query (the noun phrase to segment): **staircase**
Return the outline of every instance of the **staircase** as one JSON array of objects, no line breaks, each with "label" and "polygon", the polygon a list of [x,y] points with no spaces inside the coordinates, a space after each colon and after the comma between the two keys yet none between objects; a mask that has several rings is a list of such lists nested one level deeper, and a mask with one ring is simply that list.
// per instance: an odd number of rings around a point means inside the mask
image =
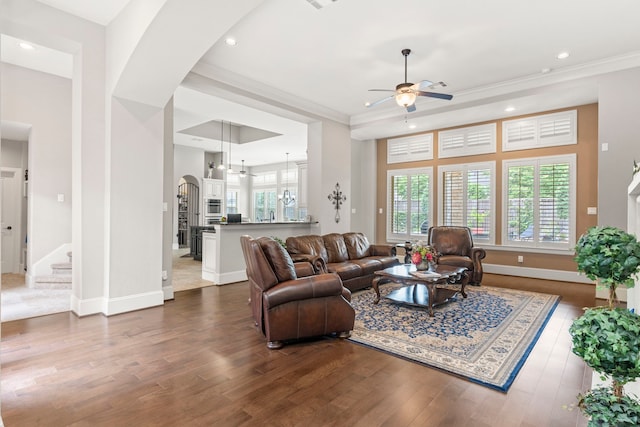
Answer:
[{"label": "staircase", "polygon": [[51,264],[52,273],[50,275],[36,276],[33,287],[37,289],[71,289],[72,281],[72,253],[67,251],[68,262],[55,263]]}]

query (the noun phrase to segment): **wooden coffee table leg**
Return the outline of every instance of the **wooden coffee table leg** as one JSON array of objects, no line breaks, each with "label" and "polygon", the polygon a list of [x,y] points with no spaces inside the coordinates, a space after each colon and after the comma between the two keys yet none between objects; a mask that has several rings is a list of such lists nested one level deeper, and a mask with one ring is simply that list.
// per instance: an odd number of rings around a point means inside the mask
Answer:
[{"label": "wooden coffee table leg", "polygon": [[467,298],[467,295],[465,291],[465,288],[468,283],[469,279],[469,275],[466,271],[462,273],[461,288],[461,293],[463,297],[463,298]]},{"label": "wooden coffee table leg", "polygon": [[379,281],[383,278],[379,277],[375,277],[372,281],[372,287],[376,295],[373,302],[374,304],[378,304],[380,300],[379,283]]},{"label": "wooden coffee table leg", "polygon": [[437,290],[436,286],[434,282],[429,282],[425,284],[427,288],[428,294],[428,307],[429,315],[430,317],[434,317],[433,306],[433,301],[435,297]]}]

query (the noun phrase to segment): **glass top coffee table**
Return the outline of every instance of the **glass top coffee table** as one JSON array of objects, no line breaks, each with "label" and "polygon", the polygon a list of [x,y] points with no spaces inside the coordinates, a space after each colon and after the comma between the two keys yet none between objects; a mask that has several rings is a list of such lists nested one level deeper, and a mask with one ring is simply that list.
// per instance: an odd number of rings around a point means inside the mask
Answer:
[{"label": "glass top coffee table", "polygon": [[375,272],[372,287],[376,294],[373,304],[378,304],[380,300],[379,286],[388,283],[399,283],[405,286],[389,293],[385,298],[398,303],[414,306],[428,308],[429,315],[433,316],[433,307],[450,302],[458,293],[457,289],[445,288],[437,285],[452,284],[460,285],[460,293],[465,299],[467,295],[465,289],[469,279],[466,268],[443,265],[438,265],[434,272],[417,272],[415,265],[411,264],[403,264]]}]

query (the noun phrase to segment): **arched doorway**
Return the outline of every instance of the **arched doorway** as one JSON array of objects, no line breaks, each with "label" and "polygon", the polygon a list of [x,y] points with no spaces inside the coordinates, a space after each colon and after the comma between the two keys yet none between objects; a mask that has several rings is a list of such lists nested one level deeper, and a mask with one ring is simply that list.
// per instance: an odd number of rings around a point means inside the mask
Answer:
[{"label": "arched doorway", "polygon": [[192,227],[196,227],[200,225],[200,204],[199,187],[197,179],[190,175],[180,178],[177,189],[178,209],[178,217],[177,232],[178,248],[181,249],[189,247],[192,254],[195,248],[192,247]]}]

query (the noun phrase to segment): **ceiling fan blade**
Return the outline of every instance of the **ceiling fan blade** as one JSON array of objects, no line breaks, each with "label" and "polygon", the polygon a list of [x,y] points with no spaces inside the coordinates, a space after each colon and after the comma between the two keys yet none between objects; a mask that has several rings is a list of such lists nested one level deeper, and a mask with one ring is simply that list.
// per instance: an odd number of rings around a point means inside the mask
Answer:
[{"label": "ceiling fan blade", "polygon": [[407,112],[411,113],[412,112],[416,111],[416,107],[415,104],[412,104],[406,107]]},{"label": "ceiling fan blade", "polygon": [[453,95],[437,93],[434,92],[416,91],[416,94],[420,96],[430,97],[442,99],[447,100],[451,100],[453,97]]},{"label": "ceiling fan blade", "polygon": [[380,104],[384,102],[394,98],[395,95],[390,96],[385,98],[383,98],[372,103],[368,103],[366,106],[369,108]]},{"label": "ceiling fan blade", "polygon": [[424,80],[419,82],[412,85],[410,89],[417,91],[421,91],[430,88],[434,83],[428,80]]}]

